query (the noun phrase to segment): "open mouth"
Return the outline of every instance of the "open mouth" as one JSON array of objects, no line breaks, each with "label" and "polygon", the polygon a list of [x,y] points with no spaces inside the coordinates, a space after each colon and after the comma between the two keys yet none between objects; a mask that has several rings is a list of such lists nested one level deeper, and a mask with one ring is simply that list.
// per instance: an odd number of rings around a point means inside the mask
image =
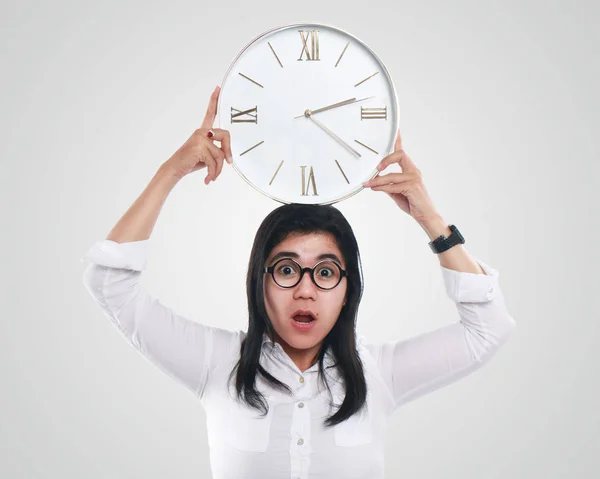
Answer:
[{"label": "open mouth", "polygon": [[310,315],[297,315],[292,318],[295,323],[300,324],[309,324],[314,322],[315,318]]},{"label": "open mouth", "polygon": [[305,327],[312,324],[316,321],[317,317],[315,313],[309,309],[298,309],[291,315],[291,319],[293,320],[295,324]]}]

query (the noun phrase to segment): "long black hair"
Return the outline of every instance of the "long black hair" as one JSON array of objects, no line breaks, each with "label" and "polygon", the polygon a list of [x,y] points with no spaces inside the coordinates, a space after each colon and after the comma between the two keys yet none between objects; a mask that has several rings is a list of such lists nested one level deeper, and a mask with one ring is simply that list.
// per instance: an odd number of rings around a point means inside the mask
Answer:
[{"label": "long black hair", "polygon": [[363,291],[362,267],[357,241],[350,225],[340,211],[330,205],[312,205],[292,203],[283,205],[272,211],[262,222],[256,234],[249,260],[246,283],[249,317],[248,332],[240,347],[240,357],[229,376],[230,382],[237,369],[235,384],[237,396],[250,406],[267,414],[268,406],[263,395],[254,387],[257,371],[276,389],[292,394],[291,389],[268,372],[259,364],[264,332],[274,342],[274,328],[267,314],[264,299],[264,267],[269,254],[278,244],[291,234],[329,233],[334,237],[346,263],[347,277],[346,301],[334,326],[325,338],[317,356],[319,377],[332,395],[324,373],[324,355],[329,346],[344,383],[346,392],[345,398],[337,412],[325,420],[324,426],[329,427],[344,421],[362,408],[366,404],[367,387],[362,363],[357,351],[356,340],[356,318]]}]

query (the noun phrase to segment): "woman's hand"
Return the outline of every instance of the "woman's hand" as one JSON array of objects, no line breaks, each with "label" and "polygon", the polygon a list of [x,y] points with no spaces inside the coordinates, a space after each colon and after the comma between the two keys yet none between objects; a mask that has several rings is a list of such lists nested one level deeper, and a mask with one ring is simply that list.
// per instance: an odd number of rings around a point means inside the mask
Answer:
[{"label": "woman's hand", "polygon": [[388,194],[403,211],[413,217],[417,222],[421,223],[429,219],[440,216],[431,199],[422,180],[422,174],[402,147],[402,142],[399,129],[394,147],[394,152],[383,159],[377,167],[380,172],[392,163],[399,163],[402,173],[390,173],[382,176],[378,175],[362,185],[376,191],[383,191]]},{"label": "woman's hand", "polygon": [[[232,159],[230,133],[226,129],[212,128],[216,115],[220,87],[217,86],[211,95],[208,107],[201,127],[193,132],[189,139],[165,162],[174,169],[176,177],[181,178],[190,173],[208,167],[208,173],[204,180],[205,184],[215,180],[222,171],[223,162],[226,157],[231,165]],[[214,141],[221,141],[222,148],[215,145]],[[214,134],[210,139],[208,135],[211,128]]]}]

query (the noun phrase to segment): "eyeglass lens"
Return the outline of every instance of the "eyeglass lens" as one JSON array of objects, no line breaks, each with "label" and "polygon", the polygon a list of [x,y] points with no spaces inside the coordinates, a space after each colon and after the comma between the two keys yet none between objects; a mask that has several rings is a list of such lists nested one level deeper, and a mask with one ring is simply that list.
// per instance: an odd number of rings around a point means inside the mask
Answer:
[{"label": "eyeglass lens", "polygon": [[[300,278],[301,269],[298,264],[291,260],[287,259],[278,261],[274,267],[273,275],[276,282],[283,287],[291,287],[298,283]],[[314,279],[317,286],[327,289],[336,286],[340,279],[341,273],[336,263],[329,261],[318,263],[314,272]]]}]

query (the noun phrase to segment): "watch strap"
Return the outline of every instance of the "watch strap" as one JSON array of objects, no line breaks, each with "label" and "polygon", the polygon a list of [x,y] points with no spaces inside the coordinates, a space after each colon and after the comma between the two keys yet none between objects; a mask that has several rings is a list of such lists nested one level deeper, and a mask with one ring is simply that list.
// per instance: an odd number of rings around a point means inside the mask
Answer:
[{"label": "watch strap", "polygon": [[461,233],[455,225],[449,225],[451,232],[450,236],[446,237],[443,234],[428,243],[432,251],[436,254],[440,254],[454,246],[458,244],[464,244],[465,240]]}]

